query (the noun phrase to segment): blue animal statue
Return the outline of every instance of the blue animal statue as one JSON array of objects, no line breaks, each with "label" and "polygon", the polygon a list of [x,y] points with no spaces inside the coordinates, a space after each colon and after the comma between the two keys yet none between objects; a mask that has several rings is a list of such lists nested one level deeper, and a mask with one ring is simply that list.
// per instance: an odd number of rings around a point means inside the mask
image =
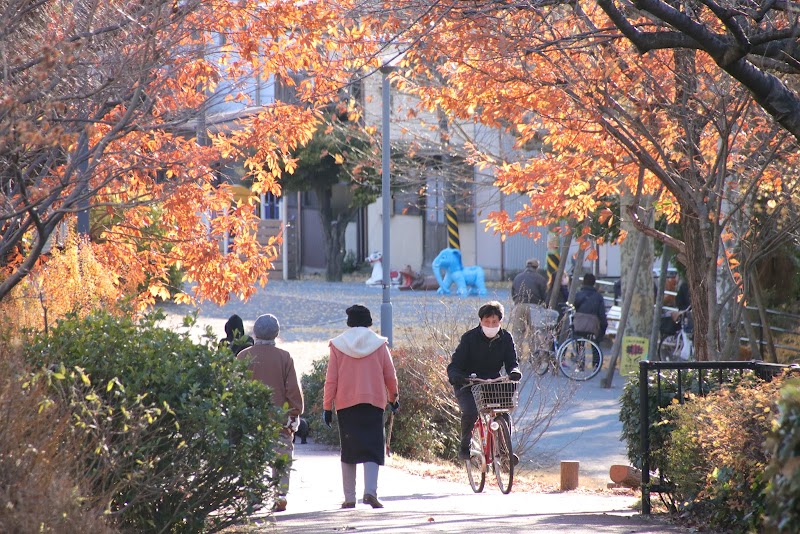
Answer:
[{"label": "blue animal statue", "polygon": [[[461,252],[454,248],[444,248],[432,262],[433,273],[440,286],[436,293],[447,295],[451,294],[450,287],[456,283],[456,293],[461,296],[476,295],[486,295],[484,269],[479,266],[463,267]],[[446,271],[443,279],[441,270]]]}]

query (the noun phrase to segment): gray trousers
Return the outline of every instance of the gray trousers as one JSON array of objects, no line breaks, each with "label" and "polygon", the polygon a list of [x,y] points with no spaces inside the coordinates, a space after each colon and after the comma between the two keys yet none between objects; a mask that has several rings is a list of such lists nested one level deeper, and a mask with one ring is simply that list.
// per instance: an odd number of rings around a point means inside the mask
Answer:
[{"label": "gray trousers", "polygon": [[279,483],[277,492],[279,496],[287,496],[289,489],[290,472],[293,460],[293,453],[294,445],[292,442],[292,435],[286,433],[281,431],[279,435],[279,440],[276,446],[276,451],[280,454],[288,456],[288,461],[284,468],[280,469],[274,469],[272,474],[273,478],[279,478]]},{"label": "gray trousers", "polygon": [[[345,502],[356,502],[356,476],[357,464],[352,464],[341,462],[343,485],[344,498]],[[371,495],[377,497],[377,487],[379,468],[379,464],[372,462],[364,462],[364,495]]]}]

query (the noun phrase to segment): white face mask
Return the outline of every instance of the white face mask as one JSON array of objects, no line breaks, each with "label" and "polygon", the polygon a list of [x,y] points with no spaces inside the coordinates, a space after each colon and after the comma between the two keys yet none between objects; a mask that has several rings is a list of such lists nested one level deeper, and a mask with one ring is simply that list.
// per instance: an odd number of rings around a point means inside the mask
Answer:
[{"label": "white face mask", "polygon": [[484,334],[487,338],[493,338],[497,335],[500,330],[501,326],[493,327],[481,326],[482,330]]}]

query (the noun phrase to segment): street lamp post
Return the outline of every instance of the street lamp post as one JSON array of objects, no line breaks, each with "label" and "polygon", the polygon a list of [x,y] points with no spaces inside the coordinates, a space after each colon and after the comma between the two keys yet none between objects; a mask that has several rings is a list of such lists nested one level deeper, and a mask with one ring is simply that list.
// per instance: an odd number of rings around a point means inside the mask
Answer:
[{"label": "street lamp post", "polygon": [[389,74],[398,68],[388,64],[379,68],[382,75],[382,204],[383,217],[382,222],[383,235],[382,240],[382,249],[383,277],[382,281],[383,297],[381,308],[381,334],[388,339],[388,343],[391,348],[393,343],[392,328],[392,304],[390,298],[390,268],[391,264],[390,227],[391,200],[390,183],[390,91]]}]

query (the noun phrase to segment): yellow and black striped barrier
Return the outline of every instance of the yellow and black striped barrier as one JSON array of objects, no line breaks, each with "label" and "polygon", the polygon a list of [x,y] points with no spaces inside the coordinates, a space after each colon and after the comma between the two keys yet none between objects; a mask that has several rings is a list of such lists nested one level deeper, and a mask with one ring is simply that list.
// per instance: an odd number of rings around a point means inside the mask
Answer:
[{"label": "yellow and black striped barrier", "polygon": [[547,268],[548,280],[551,280],[555,274],[558,268],[560,260],[560,256],[558,252],[551,251],[547,253]]},{"label": "yellow and black striped barrier", "polygon": [[446,204],[445,213],[447,224],[447,229],[448,247],[461,250],[460,249],[458,222],[457,213],[455,207],[449,203]]}]

